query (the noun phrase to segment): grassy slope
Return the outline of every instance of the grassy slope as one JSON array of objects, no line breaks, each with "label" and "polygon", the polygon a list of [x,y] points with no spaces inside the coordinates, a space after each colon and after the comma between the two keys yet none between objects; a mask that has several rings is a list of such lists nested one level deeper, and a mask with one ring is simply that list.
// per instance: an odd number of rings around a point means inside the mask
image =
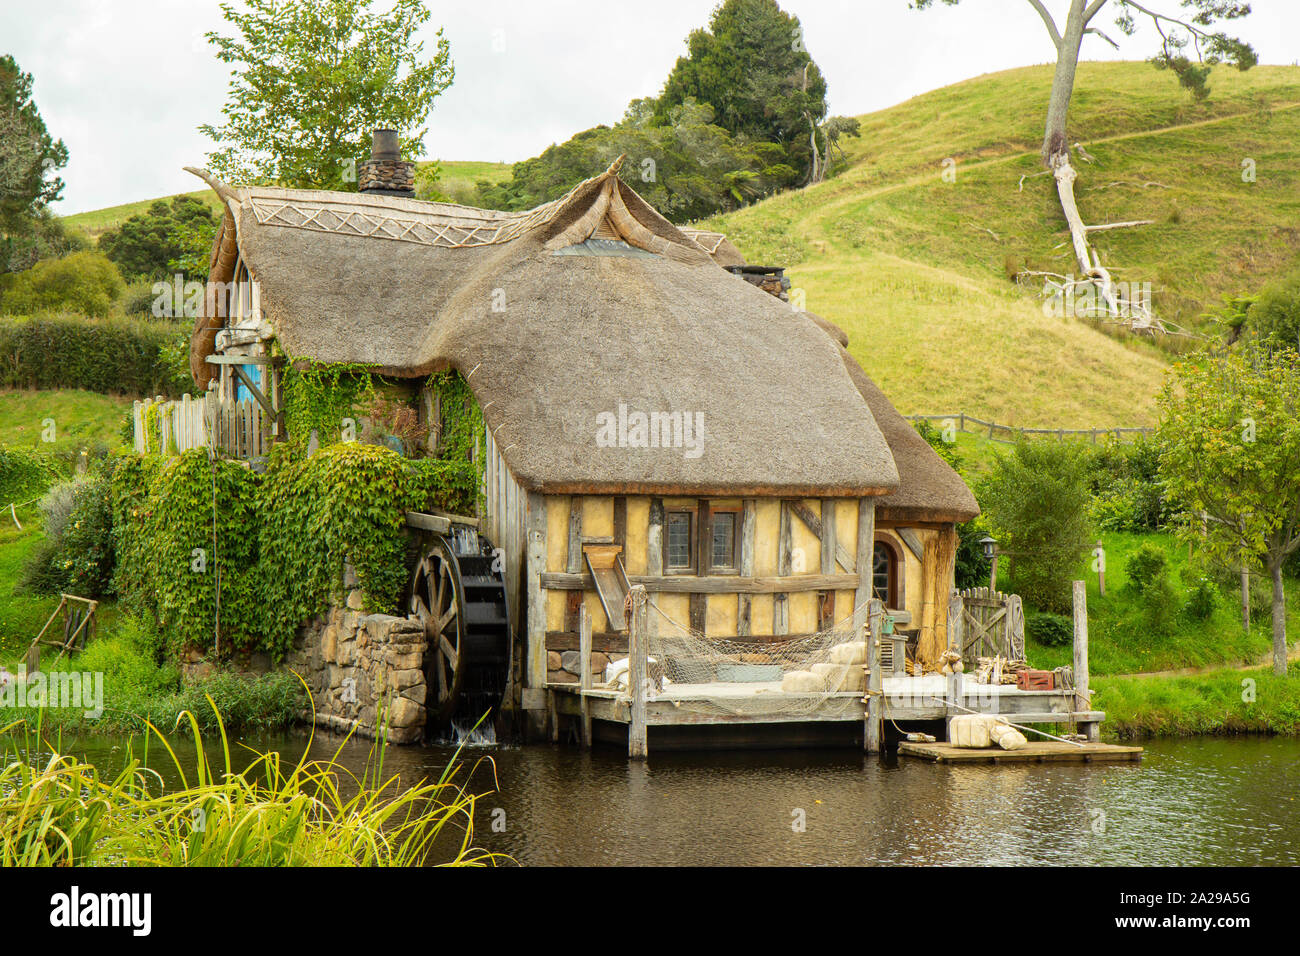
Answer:
[{"label": "grassy slope", "polygon": [[[472,161],[443,161],[439,185],[447,194],[464,203],[472,198],[474,185],[480,180],[498,181],[509,178],[511,168],[508,164]],[[67,225],[82,232],[90,238],[96,239],[103,233],[117,227],[131,216],[144,213],[156,198],[65,216],[62,221]],[[203,189],[185,194],[205,202],[216,212],[220,212],[219,200],[211,190]],[[170,201],[174,196],[158,197]]]},{"label": "grassy slope", "polygon": [[[1062,216],[1049,178],[1019,179],[1040,170],[1041,117],[1052,75],[1047,67],[1031,67],[973,79],[864,117],[862,139],[848,141],[849,167],[832,181],[780,196],[707,223],[729,235],[751,261],[790,265],[793,284],[807,292],[807,307],[841,324],[851,336],[851,349],[905,413],[963,410],[1014,425],[1071,427],[1150,423],[1165,358],[1147,344],[1121,342],[1078,321],[1045,316],[1036,300],[1007,281],[1007,265],[1071,272]],[[1187,325],[1222,293],[1248,290],[1295,259],[1300,203],[1293,144],[1300,132],[1300,68],[1263,66],[1245,74],[1216,69],[1209,102],[1197,105],[1171,77],[1144,63],[1081,65],[1070,128],[1099,163],[1081,163],[1077,195],[1087,222],[1156,219],[1154,226],[1095,234],[1096,245],[1119,279],[1152,282],[1161,315]],[[1258,163],[1258,183],[1242,184],[1239,163],[1248,156]],[[956,183],[941,180],[942,163],[948,156],[957,160]],[[1159,182],[1170,189],[1112,184]]]},{"label": "grassy slope", "polygon": [[44,419],[54,419],[56,449],[69,444],[81,447],[102,443],[112,448],[121,442],[120,431],[123,418],[131,406],[131,399],[78,390],[0,390],[0,446],[28,449],[46,447],[41,440]]}]

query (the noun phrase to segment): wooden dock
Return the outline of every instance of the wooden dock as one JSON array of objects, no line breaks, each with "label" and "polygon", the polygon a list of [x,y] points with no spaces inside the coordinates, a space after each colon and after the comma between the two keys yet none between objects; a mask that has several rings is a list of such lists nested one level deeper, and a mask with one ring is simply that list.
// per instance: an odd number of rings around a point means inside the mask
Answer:
[{"label": "wooden dock", "polygon": [[1019,750],[1009,751],[996,747],[978,749],[957,747],[945,742],[929,743],[900,742],[898,752],[901,756],[916,757],[936,763],[967,764],[1041,763],[1048,762],[1135,762],[1141,759],[1144,748],[1091,742],[1077,746],[1057,741],[1032,741]]}]

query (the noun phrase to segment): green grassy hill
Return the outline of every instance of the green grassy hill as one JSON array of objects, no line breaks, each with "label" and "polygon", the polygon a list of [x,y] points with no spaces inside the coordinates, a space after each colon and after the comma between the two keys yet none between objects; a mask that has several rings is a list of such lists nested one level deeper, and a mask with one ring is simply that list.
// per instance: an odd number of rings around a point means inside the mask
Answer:
[{"label": "green grassy hill", "polygon": [[[840,323],[852,337],[851,349],[905,413],[962,411],[1022,426],[1082,427],[1149,424],[1167,353],[1144,342],[1124,341],[1078,320],[1047,317],[1031,291],[1011,284],[1008,274],[1022,267],[1065,273],[1072,271],[1068,237],[1050,176],[1020,180],[1043,170],[1038,150],[1052,70],[1044,65],[976,78],[862,117],[862,139],[848,141],[849,167],[827,183],[782,195],[704,224],[728,234],[751,261],[789,266],[793,285],[806,290],[808,308]],[[1300,184],[1295,153],[1300,142],[1300,67],[1260,67],[1244,74],[1221,68],[1212,73],[1210,100],[1199,105],[1167,74],[1144,63],[1082,63],[1071,113],[1071,133],[1098,161],[1078,162],[1077,198],[1088,224],[1151,219],[1154,225],[1094,234],[1095,246],[1118,279],[1151,282],[1159,315],[1187,327],[1223,293],[1255,291],[1260,283],[1295,262],[1300,246]],[[1248,157],[1257,163],[1257,183],[1243,183],[1240,163]],[[956,182],[942,180],[943,162],[956,160]]]}]

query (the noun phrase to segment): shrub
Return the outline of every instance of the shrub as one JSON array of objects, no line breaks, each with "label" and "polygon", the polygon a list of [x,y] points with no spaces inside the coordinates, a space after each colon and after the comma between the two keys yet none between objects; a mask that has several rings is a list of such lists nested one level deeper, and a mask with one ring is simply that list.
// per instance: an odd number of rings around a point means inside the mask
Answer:
[{"label": "shrub", "polygon": [[1092,505],[1092,518],[1101,530],[1123,532],[1155,531],[1164,525],[1166,514],[1165,490],[1159,475],[1159,449],[1155,442],[1142,437],[1133,443],[1110,442],[1091,454],[1089,482],[1094,498]]},{"label": "shrub", "polygon": [[195,388],[188,369],[188,334],[180,328],[137,319],[94,320],[66,315],[0,321],[0,387],[26,389],[81,389],[108,394],[176,397]]},{"label": "shrub", "polygon": [[1143,594],[1167,577],[1167,557],[1164,551],[1150,542],[1144,542],[1129,558],[1124,566],[1128,581],[1128,587],[1136,593]]},{"label": "shrub", "polygon": [[1059,614],[1040,612],[1026,614],[1025,626],[1026,635],[1043,646],[1067,646],[1073,641],[1073,620],[1069,617]]},{"label": "shrub", "polygon": [[1004,549],[1015,553],[1015,584],[1027,603],[1046,611],[1066,611],[1070,605],[1071,583],[1093,539],[1090,517],[1087,463],[1083,446],[1071,443],[1021,441],[1010,455],[1000,455],[983,489],[982,499],[991,525],[997,530]]},{"label": "shrub", "polygon": [[89,316],[105,317],[123,289],[123,281],[115,265],[105,256],[97,252],[83,251],[58,259],[43,260],[24,272],[11,274],[0,278],[0,311],[12,314],[27,314],[50,311],[68,311]]},{"label": "shrub", "polygon": [[8,448],[0,446],[0,507],[6,507],[10,503],[24,503],[38,498],[54,483],[59,480],[61,470],[55,460],[48,455]]},{"label": "shrub", "polygon": [[1166,632],[1179,609],[1177,594],[1170,580],[1167,557],[1159,547],[1146,541],[1129,558],[1125,565],[1125,570],[1128,580],[1125,586],[1129,593],[1140,597],[1149,627],[1159,632]]},{"label": "shrub", "polygon": [[51,489],[40,504],[46,518],[46,540],[35,553],[24,571],[24,587],[48,593],[67,592],[97,600],[111,594],[115,560],[115,550],[109,477],[103,475],[95,477],[80,477]]},{"label": "shrub", "polygon": [[1201,575],[1189,590],[1189,596],[1186,606],[1187,613],[1195,620],[1206,620],[1212,616],[1221,604],[1220,592],[1214,582],[1207,577]]},{"label": "shrub", "polygon": [[133,215],[118,228],[105,233],[99,240],[99,245],[106,255],[120,267],[123,274],[134,277],[144,277],[161,280],[177,270],[191,279],[206,280],[206,268],[193,266],[201,259],[204,267],[211,249],[216,223],[212,210],[205,202],[187,195],[173,197],[170,203],[156,199],[145,213]]}]

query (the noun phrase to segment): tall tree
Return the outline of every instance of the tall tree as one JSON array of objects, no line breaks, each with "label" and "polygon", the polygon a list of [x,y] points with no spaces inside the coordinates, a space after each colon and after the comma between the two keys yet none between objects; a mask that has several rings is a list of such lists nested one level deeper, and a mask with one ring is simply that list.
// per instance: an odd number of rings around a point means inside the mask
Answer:
[{"label": "tall tree", "polygon": [[46,205],[59,198],[65,183],[53,172],[67,165],[68,152],[62,140],[55,141],[49,133],[32,97],[33,78],[31,74],[23,72],[13,57],[7,55],[0,58],[0,234],[27,233]]},{"label": "tall tree", "polygon": [[1200,355],[1176,365],[1161,394],[1157,440],[1161,448],[1160,469],[1172,500],[1181,503],[1180,532],[1232,566],[1262,563],[1272,582],[1273,665],[1275,674],[1285,675],[1287,661],[1286,616],[1283,569],[1288,557],[1300,549],[1300,356],[1292,349],[1267,350],[1250,348]]},{"label": "tall tree", "polygon": [[774,0],[725,0],[713,13],[707,29],[697,29],[687,38],[688,56],[679,58],[666,82],[655,109],[655,122],[670,124],[673,110],[691,99],[713,106],[715,123],[733,134],[780,144],[786,153],[785,162],[796,170],[800,181],[818,179],[824,174],[827,150],[825,133],[820,127],[827,114],[826,81],[805,47],[800,20],[785,13]]},{"label": "tall tree", "polygon": [[[1245,71],[1257,63],[1255,51],[1246,43],[1215,28],[1221,23],[1250,15],[1250,4],[1231,0],[1181,0],[1180,8],[1188,13],[1177,15],[1152,8],[1171,8],[1174,0],[1148,0],[1151,6],[1131,0],[1066,0],[1063,20],[1048,7],[1054,0],[1026,0],[1029,6],[1042,21],[1057,53],[1055,72],[1046,114],[1042,152],[1044,163],[1054,176],[1062,209],[1068,224],[1080,273],[1098,285],[1102,300],[1113,315],[1120,311],[1112,279],[1092,248],[1074,196],[1075,171],[1071,165],[1067,121],[1082,45],[1086,37],[1093,34],[1118,49],[1120,44],[1092,23],[1108,4],[1117,14],[1115,25],[1124,36],[1134,36],[1140,18],[1153,24],[1161,39],[1160,49],[1150,58],[1157,67],[1174,70],[1183,85],[1201,100],[1208,94],[1209,66],[1225,62]],[[923,10],[932,6],[936,0],[911,0],[910,7]],[[949,6],[957,6],[962,0],[939,0]],[[1187,56],[1189,46],[1196,60]]]},{"label": "tall tree", "polygon": [[198,128],[220,145],[209,157],[211,170],[231,182],[270,182],[303,188],[342,188],[354,178],[355,162],[365,156],[372,129],[380,127],[398,130],[404,154],[412,158],[423,154],[423,125],[436,97],[452,83],[455,74],[447,41],[438,29],[435,54],[429,60],[415,34],[431,15],[420,0],[396,0],[385,13],[371,12],[372,0],[247,0],[245,13],[223,2],[223,17],[235,27],[235,37],[209,32],[206,39],[216,46],[218,59],[235,67],[221,127],[205,125]]}]

